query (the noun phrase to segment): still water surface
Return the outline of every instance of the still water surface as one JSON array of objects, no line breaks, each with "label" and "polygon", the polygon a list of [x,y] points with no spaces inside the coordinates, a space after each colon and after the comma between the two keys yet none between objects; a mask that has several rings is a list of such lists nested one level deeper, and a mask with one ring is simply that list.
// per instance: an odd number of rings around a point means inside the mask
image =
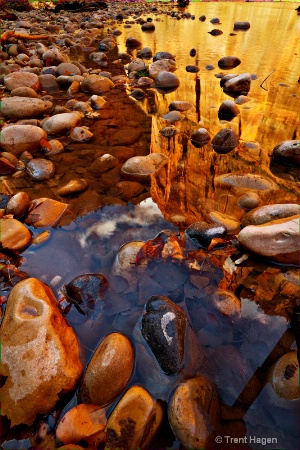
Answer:
[{"label": "still water surface", "polygon": [[[172,217],[181,214],[187,224],[205,217],[203,210],[216,210],[240,217],[243,213],[236,205],[237,193],[219,191],[214,186],[215,175],[228,172],[247,173],[262,173],[277,183],[279,187],[275,197],[263,197],[264,203],[297,202],[297,173],[291,171],[289,177],[273,173],[270,161],[270,151],[279,141],[298,138],[299,86],[297,82],[300,71],[298,47],[299,43],[299,23],[295,11],[296,3],[192,3],[187,10],[196,16],[194,21],[187,19],[177,20],[165,15],[155,22],[155,33],[143,33],[137,24],[126,30],[121,25],[122,35],[118,37],[119,51],[126,51],[125,40],[129,35],[138,38],[154,52],[169,51],[175,55],[181,84],[175,92],[166,95],[156,94],[157,111],[153,116],[151,151],[162,151],[170,157],[168,173],[163,187],[153,178],[152,195],[154,202],[150,199],[140,205],[110,206],[77,221],[68,226],[51,231],[51,239],[34,251],[31,247],[23,252],[24,262],[20,268],[50,285],[58,298],[62,298],[61,287],[80,274],[102,272],[108,277],[109,287],[104,296],[102,313],[85,317],[72,307],[67,317],[79,336],[87,362],[101,339],[110,332],[119,331],[129,335],[136,348],[136,369],[130,384],[141,383],[156,397],[167,401],[174,385],[181,377],[168,377],[163,375],[149,353],[145,352],[139,330],[144,304],[151,295],[167,295],[186,312],[192,330],[197,339],[197,348],[186,348],[186,354],[195,352],[198,356],[188,369],[184,376],[204,374],[216,383],[221,401],[229,406],[233,404],[257,368],[261,366],[287,328],[287,316],[274,287],[274,295],[280,303],[263,304],[250,298],[251,284],[236,287],[242,302],[242,315],[234,320],[223,316],[211,305],[211,298],[223,280],[230,278],[224,267],[227,254],[221,251],[213,258],[203,252],[197,259],[193,268],[176,260],[152,260],[142,273],[137,273],[133,283],[113,273],[113,266],[119,246],[131,241],[152,239],[164,228],[176,233],[180,231]],[[250,436],[260,438],[275,438],[268,448],[296,449],[298,444],[299,401],[289,401],[279,398],[268,383],[243,416],[250,449],[267,448],[250,441]],[[215,74],[221,72],[216,63],[222,56],[234,55],[241,59],[241,65],[229,72],[256,74],[249,93],[250,101],[241,107],[241,115],[229,123],[220,123],[217,113],[219,105],[228,97],[222,92]],[[242,145],[233,155],[215,155],[211,149],[197,150],[188,142],[183,152],[182,134],[189,135],[200,126],[207,128],[212,137],[222,128],[230,126],[238,132],[242,143],[255,141],[254,150]],[[200,108],[200,122],[194,108],[179,125],[182,135],[178,137],[170,152],[157,131],[165,124],[160,117],[168,111],[168,104],[173,100],[187,100],[196,105],[195,85],[198,77],[201,85]],[[297,276],[299,272],[253,259],[244,267],[251,272],[253,285],[260,288],[264,301],[266,289],[262,274],[268,274],[269,278],[279,273]],[[249,20],[252,27],[247,31],[237,31],[235,36],[230,36],[236,20]],[[185,72],[187,64],[197,64],[201,69],[197,75]],[[178,444],[169,433],[165,446],[178,449]],[[219,36],[212,36],[207,32],[216,27],[224,32]],[[218,16],[222,25],[212,25],[209,20]],[[3,444],[3,448],[16,448],[15,441]],[[188,55],[191,48],[198,50],[195,58]],[[198,17],[204,13],[208,19],[200,23]],[[209,71],[204,68],[210,63],[216,68]],[[194,262],[193,256],[188,256],[188,262]],[[68,407],[76,403],[76,396]]]}]

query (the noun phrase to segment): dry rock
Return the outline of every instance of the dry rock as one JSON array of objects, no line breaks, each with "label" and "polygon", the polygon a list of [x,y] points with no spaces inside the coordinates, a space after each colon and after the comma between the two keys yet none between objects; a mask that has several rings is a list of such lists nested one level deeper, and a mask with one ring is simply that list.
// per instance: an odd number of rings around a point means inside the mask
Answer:
[{"label": "dry rock", "polygon": [[25,151],[32,153],[38,151],[41,147],[40,141],[43,139],[46,139],[47,135],[45,131],[41,128],[33,125],[12,125],[6,127],[2,129],[1,134],[1,146],[4,150],[13,154],[18,157]]},{"label": "dry rock", "polygon": [[46,120],[43,124],[43,128],[47,133],[49,135],[59,135],[67,133],[81,123],[82,113],[78,112],[72,112],[66,113],[57,114],[53,116]]},{"label": "dry rock", "polygon": [[100,95],[114,87],[114,84],[109,78],[94,74],[90,74],[92,75],[87,75],[81,83],[81,90],[88,93]]},{"label": "dry rock", "polygon": [[13,119],[25,119],[37,117],[43,114],[49,107],[49,102],[44,102],[43,100],[36,98],[22,97],[15,96],[3,98],[1,107],[1,111],[2,115],[6,118]]},{"label": "dry rock", "polygon": [[9,74],[4,77],[4,83],[6,88],[10,91],[14,90],[16,88],[22,87],[26,87],[26,86],[31,88],[35,91],[38,91],[40,88],[40,84],[38,75],[28,72],[14,72]]},{"label": "dry rock", "polygon": [[11,98],[13,96],[21,97],[38,98],[38,96],[35,90],[29,87],[25,86],[21,87],[19,87],[12,90],[10,94]]}]

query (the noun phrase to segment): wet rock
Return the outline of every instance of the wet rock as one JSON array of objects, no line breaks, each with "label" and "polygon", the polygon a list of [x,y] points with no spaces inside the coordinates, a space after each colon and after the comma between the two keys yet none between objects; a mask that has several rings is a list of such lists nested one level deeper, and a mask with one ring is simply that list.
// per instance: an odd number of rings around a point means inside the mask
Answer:
[{"label": "wet rock", "polygon": [[7,218],[9,219],[0,219],[1,239],[1,247],[8,250],[19,251],[26,247],[31,241],[31,234],[29,230],[22,223],[15,219]]},{"label": "wet rock", "polygon": [[57,74],[60,75],[81,75],[81,71],[80,70],[75,64],[69,63],[62,63],[57,66]]},{"label": "wet rock", "polygon": [[[96,405],[80,404],[66,412],[58,424],[56,432],[57,439],[66,444],[65,449],[68,444],[73,444],[82,441],[95,446],[105,442],[106,436],[104,430],[106,423],[106,413],[104,409],[100,408]],[[76,444],[72,449],[76,449]]]},{"label": "wet rock", "polygon": [[224,174],[216,178],[216,183],[226,184],[230,186],[234,186],[237,188],[244,188],[248,189],[268,192],[269,191],[276,191],[278,188],[277,184],[268,178],[261,175],[253,174],[241,175],[237,175],[229,173],[230,174]]},{"label": "wet rock", "polygon": [[53,155],[57,155],[63,153],[64,149],[64,147],[62,143],[59,140],[55,139],[51,139],[48,141],[42,141],[41,144],[41,149],[44,154],[48,156],[46,157],[50,157]]},{"label": "wet rock", "polygon": [[15,96],[20,97],[38,98],[38,95],[35,90],[29,87],[25,86],[21,87],[19,87],[12,90],[10,94],[11,97]]},{"label": "wet rock", "polygon": [[109,154],[104,154],[96,159],[91,165],[89,169],[95,176],[100,175],[115,167],[119,162],[119,160],[115,157]]},{"label": "wet rock", "polygon": [[105,337],[97,348],[87,368],[79,394],[81,400],[85,403],[92,403],[103,407],[113,402],[124,390],[128,383],[133,371],[134,363],[134,352],[130,341],[127,337],[120,333],[111,333]]},{"label": "wet rock", "polygon": [[168,375],[174,375],[182,368],[184,353],[184,347],[186,324],[186,318],[182,310],[167,297],[158,295],[151,297],[147,302],[145,308],[145,312],[142,319],[142,335],[149,346],[162,370]]},{"label": "wet rock", "polygon": [[[145,245],[145,241],[134,241],[126,244],[122,245],[117,254],[113,267],[112,271],[114,275],[118,275],[123,277],[130,283],[131,289],[135,289],[137,286],[137,276],[146,269],[147,265],[147,261],[143,261],[143,263],[137,265],[137,257],[139,253]],[[133,182],[126,182],[129,183],[135,183]]]},{"label": "wet rock", "polygon": [[233,129],[228,128],[224,128],[218,132],[212,140],[211,144],[215,152],[219,154],[226,154],[230,152],[236,148],[239,144],[239,140],[238,137]]},{"label": "wet rock", "polygon": [[195,48],[194,48],[192,50],[191,48],[189,55],[190,53],[191,58],[192,57],[196,56],[197,52]]},{"label": "wet rock", "polygon": [[128,66],[128,69],[129,73],[133,71],[148,71],[148,65],[144,60],[139,58],[136,58],[132,60]]},{"label": "wet rock", "polygon": [[178,135],[178,131],[175,126],[171,125],[166,127],[165,127],[160,130],[159,133],[163,136],[167,138],[169,138],[174,137],[177,133]]},{"label": "wet rock", "polygon": [[68,75],[61,75],[56,78],[57,83],[61,89],[69,89],[72,85],[72,84],[76,82],[81,83],[85,79],[83,76],[79,75],[70,76]]},{"label": "wet rock", "polygon": [[240,111],[234,101],[230,100],[225,100],[220,106],[219,108],[218,115],[219,120],[223,120],[230,121],[238,115],[240,114]]},{"label": "wet rock", "polygon": [[297,204],[274,204],[270,205],[266,205],[258,207],[247,213],[243,215],[242,220],[242,226],[245,227],[249,225],[259,225],[279,219],[286,218],[296,215],[300,213],[300,206]]},{"label": "wet rock", "polygon": [[46,285],[34,278],[29,278],[17,284],[12,290],[9,296],[1,329],[2,352],[1,357],[1,373],[8,378],[1,390],[2,414],[8,416],[12,426],[22,423],[28,425],[32,424],[37,414],[48,414],[53,410],[59,398],[59,394],[73,390],[78,382],[83,372],[83,367],[80,361],[78,344],[75,334],[62,315],[52,292]]},{"label": "wet rock", "polygon": [[235,22],[234,23],[234,30],[248,30],[250,27],[250,23],[247,21],[237,21]]},{"label": "wet rock", "polygon": [[0,152],[0,175],[2,175],[9,174],[14,172],[16,168],[15,164],[13,164],[7,157],[6,159],[2,152],[1,154]]},{"label": "wet rock", "polygon": [[185,448],[197,449],[206,448],[209,442],[214,442],[212,440],[218,427],[220,413],[219,408],[218,396],[216,388],[208,378],[200,376],[188,380],[178,386],[171,400],[169,408],[169,422],[176,437]]},{"label": "wet rock", "polygon": [[213,304],[223,315],[228,316],[234,318],[239,317],[241,312],[241,302],[239,298],[235,296],[233,292],[219,289],[213,296]]},{"label": "wet rock", "polygon": [[82,114],[79,112],[72,112],[66,113],[57,114],[53,116],[48,119],[43,123],[42,128],[46,131],[48,135],[59,135],[67,133],[81,123]]},{"label": "wet rock", "polygon": [[84,448],[78,445],[74,444],[68,444],[64,445],[58,448],[57,450],[84,450]]},{"label": "wet rock", "polygon": [[74,127],[70,134],[72,141],[77,142],[85,142],[90,141],[93,137],[94,135],[85,127]]},{"label": "wet rock", "polygon": [[297,357],[297,350],[292,350],[294,351],[289,352],[284,355],[274,364],[270,370],[268,375],[268,379],[271,385],[278,396],[287,400],[295,400],[299,399],[300,392],[299,387],[299,365]]},{"label": "wet rock", "polygon": [[142,87],[145,88],[149,88],[151,85],[152,87],[154,86],[154,82],[152,78],[148,77],[140,77],[137,84]]},{"label": "wet rock", "polygon": [[165,51],[160,51],[162,52],[157,52],[153,57],[153,62],[163,59],[167,59],[174,60],[175,62],[175,57],[174,55],[170,53]]},{"label": "wet rock", "polygon": [[109,78],[94,74],[90,74],[92,75],[87,75],[81,83],[81,89],[83,92],[100,95],[114,87],[114,84]]},{"label": "wet rock", "polygon": [[127,160],[132,157],[135,156],[135,149],[127,146],[114,146],[116,147],[111,147],[110,150],[111,155],[115,157],[121,161]]},{"label": "wet rock", "polygon": [[72,280],[71,282],[64,286],[64,291],[67,298],[82,314],[86,315],[97,306],[99,312],[102,310],[102,302],[103,292],[106,290],[108,282],[106,277],[100,273],[98,274],[89,274],[81,275]]},{"label": "wet rock", "polygon": [[157,88],[164,89],[176,89],[180,84],[179,78],[173,73],[165,71],[161,71],[157,76],[155,80],[156,86]]},{"label": "wet rock", "polygon": [[55,227],[59,222],[63,215],[66,211],[68,204],[56,201],[52,199],[46,198],[41,198],[35,199],[31,202],[30,210],[26,218],[25,223],[36,228],[39,227],[48,227],[50,226]]},{"label": "wet rock", "polygon": [[237,202],[238,204],[242,209],[249,210],[259,207],[261,205],[262,201],[258,195],[254,192],[249,192],[239,197]]},{"label": "wet rock", "polygon": [[60,49],[54,48],[50,48],[52,49],[47,50],[42,54],[42,58],[45,63],[46,66],[57,66],[60,64],[65,62],[65,58],[59,50]]},{"label": "wet rock", "polygon": [[205,66],[206,70],[214,70],[214,66],[210,64],[209,64]]},{"label": "wet rock", "polygon": [[225,238],[227,233],[226,227],[222,225],[208,224],[204,222],[199,221],[192,224],[186,228],[185,232],[188,236],[191,239],[198,245],[201,247],[208,248],[211,243],[212,239],[219,238]]},{"label": "wet rock", "polygon": [[182,112],[190,110],[193,106],[192,103],[191,103],[187,101],[182,101],[178,100],[176,101],[172,101],[169,105],[169,111],[174,110]]},{"label": "wet rock", "polygon": [[155,26],[154,23],[150,22],[148,22],[144,23],[141,27],[142,31],[153,31],[155,30]]},{"label": "wet rock", "polygon": [[234,68],[241,64],[241,60],[238,58],[234,56],[229,56],[219,59],[218,64],[218,68],[226,70]]},{"label": "wet rock", "polygon": [[45,131],[41,128],[36,126],[30,125],[12,125],[6,127],[1,130],[1,145],[4,150],[11,153],[17,157],[26,151],[30,153],[33,153],[39,150],[41,147],[40,141],[43,139],[46,139],[47,135]]},{"label": "wet rock", "polygon": [[177,69],[176,64],[173,60],[164,59],[160,59],[152,63],[149,69],[149,76],[155,80],[157,78],[158,74],[165,71],[169,72],[173,72]]},{"label": "wet rock", "polygon": [[187,65],[186,67],[186,71],[192,73],[198,73],[200,71],[199,67],[198,67],[194,65]]},{"label": "wet rock", "polygon": [[201,148],[203,147],[211,140],[210,136],[208,132],[205,128],[200,128],[191,134],[191,142],[195,148]]},{"label": "wet rock", "polygon": [[28,212],[30,205],[31,201],[27,193],[21,191],[14,195],[8,202],[5,208],[5,213],[13,215],[15,219],[19,219],[23,217]]},{"label": "wet rock", "polygon": [[179,121],[184,117],[179,111],[173,110],[163,116],[162,118],[167,121],[171,122],[171,123]]},{"label": "wet rock", "polygon": [[201,15],[199,18],[200,21],[203,22],[206,20],[206,16],[205,15]]},{"label": "wet rock", "polygon": [[7,90],[11,91],[17,88],[22,87],[26,87],[26,86],[31,88],[35,91],[38,91],[40,88],[40,84],[38,75],[28,72],[14,72],[4,76],[3,80],[6,88]]},{"label": "wet rock", "polygon": [[127,391],[116,406],[108,419],[106,428],[107,434],[107,438],[105,450],[116,448],[121,448],[125,450],[129,450],[135,448],[139,448],[143,449],[147,448],[151,440],[162,422],[162,408],[159,402],[155,401],[147,391],[143,387],[134,385]]},{"label": "wet rock", "polygon": [[232,78],[225,83],[223,88],[225,93],[229,93],[233,95],[247,95],[250,89],[251,79],[251,77],[249,73],[244,73],[242,74]]},{"label": "wet rock", "polygon": [[42,100],[35,98],[23,97],[19,97],[9,97],[3,98],[1,106],[1,113],[5,118],[14,119],[32,118],[37,117],[43,114],[49,107],[49,102],[45,102]]},{"label": "wet rock", "polygon": [[144,191],[144,187],[141,183],[134,181],[121,181],[117,183],[116,184],[109,192],[110,195],[119,196],[122,200],[127,201],[131,201],[133,197],[137,197],[140,193]]},{"label": "wet rock", "polygon": [[288,140],[280,143],[274,148],[272,152],[272,156],[274,160],[285,165],[290,165],[295,166],[299,168],[300,166],[300,140]]},{"label": "wet rock", "polygon": [[250,101],[251,99],[248,97],[244,95],[239,95],[241,96],[236,97],[234,101],[237,104],[242,105]]},{"label": "wet rock", "polygon": [[29,161],[26,165],[26,169],[29,174],[33,180],[40,181],[47,180],[53,177],[55,173],[55,166],[53,162],[42,158],[36,158]]},{"label": "wet rock", "polygon": [[287,264],[299,265],[300,236],[299,227],[299,215],[287,218],[275,220],[261,225],[249,225],[242,229],[238,236],[239,243],[248,250],[258,255],[267,257],[268,259],[282,263]]},{"label": "wet rock", "polygon": [[227,229],[227,232],[236,232],[240,227],[240,221],[235,218],[226,214],[225,214],[215,211],[209,213],[209,217],[212,222],[218,225],[223,226]]},{"label": "wet rock", "polygon": [[67,184],[58,189],[57,194],[61,196],[67,196],[76,194],[80,193],[84,191],[88,188],[88,182],[84,179],[73,179],[75,180],[70,180]]},{"label": "wet rock", "polygon": [[220,81],[220,87],[222,87],[222,89],[227,81],[232,79],[233,78],[237,77],[237,74],[228,74],[224,75],[224,73],[221,73],[220,76],[221,80]]},{"label": "wet rock", "polygon": [[168,157],[160,153],[153,153],[146,156],[138,156],[131,158],[124,163],[121,169],[121,173],[127,178],[138,181],[149,180],[149,175],[157,173],[168,161]]},{"label": "wet rock", "polygon": [[142,44],[139,40],[133,37],[128,37],[126,40],[126,47],[133,48],[140,47]]},{"label": "wet rock", "polygon": [[134,143],[141,137],[142,133],[138,128],[123,126],[123,127],[115,132],[112,137],[110,143],[113,146],[119,146],[130,145]]},{"label": "wet rock", "polygon": [[106,101],[103,97],[95,95],[92,95],[89,100],[93,109],[97,111],[104,107],[104,106],[107,102]]},{"label": "wet rock", "polygon": [[219,18],[214,18],[210,20],[210,23],[215,24],[220,24],[220,22]]},{"label": "wet rock", "polygon": [[47,92],[49,94],[53,94],[59,92],[60,88],[56,78],[54,75],[50,74],[41,74],[39,77],[40,82],[42,90]]},{"label": "wet rock", "polygon": [[152,51],[150,47],[145,47],[138,52],[138,56],[144,59],[150,59],[152,56]]}]

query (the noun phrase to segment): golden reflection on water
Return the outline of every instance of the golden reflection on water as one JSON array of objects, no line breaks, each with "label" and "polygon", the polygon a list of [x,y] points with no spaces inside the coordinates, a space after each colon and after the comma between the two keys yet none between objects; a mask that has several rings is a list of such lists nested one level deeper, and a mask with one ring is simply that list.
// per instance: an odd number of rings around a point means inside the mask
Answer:
[{"label": "golden reflection on water", "polygon": [[[151,152],[164,152],[170,159],[166,173],[152,180],[152,196],[170,222],[174,215],[182,214],[188,223],[203,219],[210,211],[215,210],[240,218],[244,211],[238,207],[236,199],[246,191],[241,189],[230,189],[215,185],[215,176],[230,172],[239,174],[256,173],[266,176],[279,184],[276,192],[258,192],[264,203],[297,202],[298,187],[296,182],[276,177],[270,170],[270,152],[281,141],[299,138],[299,90],[298,77],[300,73],[299,50],[299,19],[295,12],[296,3],[191,3],[186,10],[195,16],[195,20],[186,19],[178,20],[165,15],[161,16],[161,21],[154,21],[156,29],[153,33],[144,33],[138,24],[129,29],[122,29],[123,33],[118,39],[120,51],[125,51],[126,37],[133,36],[140,39],[144,46],[151,47],[153,54],[158,51],[169,51],[175,55],[178,68],[176,72],[180,79],[180,85],[177,91],[164,95],[155,92],[157,113],[153,118]],[[256,75],[257,79],[252,80],[249,95],[251,101],[240,106],[240,115],[230,122],[218,120],[218,108],[223,101],[230,98],[221,89],[215,74],[221,72],[217,64],[219,58],[230,55],[241,58],[241,63],[237,68],[222,72],[239,74],[245,72]],[[200,127],[205,127],[213,138],[221,128],[233,128],[240,137],[240,146],[228,155],[217,155],[209,144],[198,150],[189,141],[190,134]],[[187,100],[196,105],[196,81],[198,77],[201,86],[199,123],[195,107],[188,112],[185,119],[175,124],[180,133],[169,141],[159,134],[159,130],[169,123],[160,117],[167,112],[169,103],[174,100]],[[246,31],[234,31],[235,36],[229,36],[233,31],[234,21],[250,21],[251,27]],[[185,67],[189,64],[195,64],[201,69],[198,74],[187,73]],[[250,149],[243,144],[249,141],[256,141],[260,148]],[[214,28],[222,29],[223,35],[211,36],[208,32]],[[222,24],[214,25],[209,22],[217,16]],[[188,54],[191,48],[198,50],[195,58]],[[206,14],[206,21],[201,23],[198,19],[201,14]],[[206,64],[213,64],[214,70],[205,70]]]}]

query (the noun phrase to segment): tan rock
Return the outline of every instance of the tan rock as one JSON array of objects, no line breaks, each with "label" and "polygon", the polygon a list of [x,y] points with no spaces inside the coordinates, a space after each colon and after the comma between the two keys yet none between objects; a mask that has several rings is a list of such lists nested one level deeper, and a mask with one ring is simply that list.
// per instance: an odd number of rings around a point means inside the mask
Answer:
[{"label": "tan rock", "polygon": [[30,231],[22,223],[15,219],[10,218],[6,219],[0,219],[1,247],[7,249],[17,251],[21,250],[28,245],[31,241],[32,237]]},{"label": "tan rock", "polygon": [[80,124],[83,114],[76,112],[71,112],[69,113],[65,113],[57,114],[53,116],[46,120],[43,124],[43,128],[48,134],[52,135],[59,135],[64,134],[68,132]]},{"label": "tan rock", "polygon": [[27,97],[34,98],[38,98],[38,96],[35,90],[29,87],[25,86],[21,87],[19,87],[12,90],[10,96]]},{"label": "tan rock", "polygon": [[297,204],[290,203],[292,204],[278,204],[266,205],[258,207],[247,213],[243,215],[242,220],[242,226],[244,227],[248,225],[258,225],[273,221],[278,219],[285,218],[296,215],[300,212],[300,206]]},{"label": "tan rock", "polygon": [[69,326],[58,308],[56,300],[50,288],[35,278],[29,278],[18,283],[12,290],[9,296],[4,317],[1,328],[1,342],[2,346],[1,373],[7,378],[4,386],[0,389],[2,414],[8,416],[12,426],[22,423],[30,425],[38,414],[47,414],[53,410],[59,398],[59,394],[67,392],[74,389],[82,374],[83,367],[80,361],[78,343],[73,329]]},{"label": "tan rock", "polygon": [[88,93],[101,95],[103,93],[113,88],[114,84],[109,78],[94,74],[90,74],[92,75],[87,75],[81,83],[81,90]]},{"label": "tan rock", "polygon": [[167,163],[169,158],[165,155],[160,153],[153,153],[146,156],[137,156],[129,159],[122,165],[121,172],[126,178],[138,181],[148,180],[149,176],[156,173]]},{"label": "tan rock", "polygon": [[162,59],[157,61],[156,61],[152,64],[151,65],[149,69],[149,76],[154,79],[156,79],[159,73],[163,71],[172,72],[173,72],[177,69],[175,61],[168,59]]},{"label": "tan rock", "polygon": [[236,317],[240,315],[241,311],[241,302],[239,298],[235,296],[233,292],[219,289],[213,297],[213,302],[216,307],[223,315],[231,317]]},{"label": "tan rock", "polygon": [[214,223],[225,227],[229,233],[238,231],[240,227],[240,221],[235,218],[226,214],[221,213],[216,211],[212,211],[209,215],[210,220]]},{"label": "tan rock", "polygon": [[47,135],[45,131],[41,128],[33,125],[12,125],[6,127],[2,129],[1,134],[1,145],[4,150],[13,154],[18,157],[25,151],[32,153],[38,151],[41,147],[40,141],[43,139],[46,139]]},{"label": "tan rock", "polygon": [[31,202],[31,207],[29,213],[26,218],[25,223],[36,228],[39,227],[45,227],[50,226],[55,227],[58,223],[67,209],[68,204],[56,201],[56,200],[45,198],[39,198],[41,199],[36,199]]},{"label": "tan rock", "polygon": [[215,387],[208,378],[202,377],[191,378],[178,386],[171,400],[169,408],[169,421],[175,435],[182,445],[186,448],[196,449],[206,448],[209,439],[217,427],[219,418],[219,408],[217,392]]},{"label": "tan rock", "polygon": [[105,406],[113,402],[124,390],[131,376],[134,364],[134,353],[131,343],[127,337],[119,333],[111,333],[104,338],[98,347],[91,360],[87,368],[84,378],[82,387],[80,391],[80,397],[85,403],[89,402],[101,406]]},{"label": "tan rock", "polygon": [[76,127],[71,131],[70,135],[71,139],[75,142],[85,142],[91,140],[93,137],[93,133],[88,130],[87,128],[83,127]]},{"label": "tan rock", "polygon": [[26,86],[31,88],[35,91],[39,90],[40,89],[40,85],[39,78],[36,74],[28,72],[14,72],[9,74],[4,77],[4,83],[6,88],[10,91],[14,90],[13,89]]},{"label": "tan rock", "polygon": [[106,429],[107,433],[106,450],[113,448],[121,448],[124,450],[139,448],[144,448],[145,442],[148,437],[150,431],[148,427],[156,415],[157,411],[157,405],[151,396],[143,387],[134,385],[124,395],[113,411],[108,420]]},{"label": "tan rock", "polygon": [[89,169],[92,173],[96,175],[100,175],[115,167],[118,164],[119,160],[113,156],[109,154],[104,154],[96,159],[91,165]]}]

